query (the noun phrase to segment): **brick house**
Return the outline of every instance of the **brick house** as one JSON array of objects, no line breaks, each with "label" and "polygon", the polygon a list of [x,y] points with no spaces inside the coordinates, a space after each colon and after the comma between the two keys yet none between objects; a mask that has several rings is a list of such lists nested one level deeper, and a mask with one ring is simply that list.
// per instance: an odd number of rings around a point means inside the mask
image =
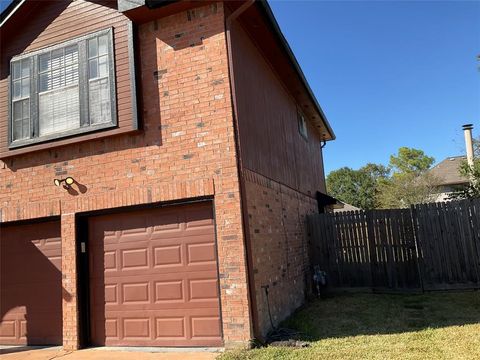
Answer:
[{"label": "brick house", "polygon": [[335,137],[265,1],[222,1],[98,0],[37,1],[15,0],[2,15],[0,31],[1,54],[0,83],[0,243],[1,265],[0,344],[62,344],[68,350],[90,345],[127,346],[247,346],[251,339],[260,338],[305,301],[308,274],[308,243],[304,227],[305,215],[318,211],[317,192],[325,193],[322,145]]}]

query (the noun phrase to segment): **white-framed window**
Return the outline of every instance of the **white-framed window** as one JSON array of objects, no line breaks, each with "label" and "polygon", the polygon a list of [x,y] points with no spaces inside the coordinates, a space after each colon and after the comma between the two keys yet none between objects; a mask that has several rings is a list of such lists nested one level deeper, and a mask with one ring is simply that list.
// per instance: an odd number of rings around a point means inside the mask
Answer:
[{"label": "white-framed window", "polygon": [[297,111],[298,127],[299,132],[302,137],[306,140],[308,140],[307,125],[305,117],[301,111]]},{"label": "white-framed window", "polygon": [[107,29],[40,50],[14,57],[10,63],[11,74],[10,79],[10,111],[9,142],[11,148],[116,126],[116,113],[113,42],[112,29]]}]

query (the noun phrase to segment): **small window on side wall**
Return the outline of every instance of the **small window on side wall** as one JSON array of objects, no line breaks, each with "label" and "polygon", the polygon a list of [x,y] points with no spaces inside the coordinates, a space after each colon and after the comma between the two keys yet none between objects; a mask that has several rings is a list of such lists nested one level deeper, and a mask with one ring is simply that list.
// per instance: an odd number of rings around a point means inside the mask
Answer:
[{"label": "small window on side wall", "polygon": [[305,116],[299,111],[297,112],[298,124],[298,129],[301,136],[306,140],[308,140],[307,126]]},{"label": "small window on side wall", "polygon": [[112,29],[107,29],[37,51],[15,57],[11,60],[10,95],[10,120],[9,143],[12,148],[116,126],[116,116],[113,41]]}]

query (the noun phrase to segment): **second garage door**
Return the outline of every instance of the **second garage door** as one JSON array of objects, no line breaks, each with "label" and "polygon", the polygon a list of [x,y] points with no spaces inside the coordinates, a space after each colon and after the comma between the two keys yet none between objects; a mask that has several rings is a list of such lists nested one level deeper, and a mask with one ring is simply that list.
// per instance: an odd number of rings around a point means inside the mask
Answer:
[{"label": "second garage door", "polygon": [[193,204],[94,217],[89,219],[89,238],[91,342],[96,345],[119,346],[221,346],[222,341],[216,253],[212,207],[210,203]]},{"label": "second garage door", "polygon": [[0,345],[60,345],[62,341],[62,294],[60,221],[49,221],[40,223],[4,226],[0,226]]}]

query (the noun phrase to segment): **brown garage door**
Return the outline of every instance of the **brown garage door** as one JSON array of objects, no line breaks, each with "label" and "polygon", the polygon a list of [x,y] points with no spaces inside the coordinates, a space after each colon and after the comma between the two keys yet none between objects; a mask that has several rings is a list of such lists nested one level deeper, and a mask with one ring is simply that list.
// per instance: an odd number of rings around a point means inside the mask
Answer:
[{"label": "brown garage door", "polygon": [[60,345],[62,341],[62,307],[60,222],[56,221],[42,223],[0,227],[0,345]]},{"label": "brown garage door", "polygon": [[220,346],[222,342],[217,267],[212,206],[208,202],[192,205],[179,206],[94,217],[89,219],[89,249],[91,340],[94,345],[121,346]]}]

